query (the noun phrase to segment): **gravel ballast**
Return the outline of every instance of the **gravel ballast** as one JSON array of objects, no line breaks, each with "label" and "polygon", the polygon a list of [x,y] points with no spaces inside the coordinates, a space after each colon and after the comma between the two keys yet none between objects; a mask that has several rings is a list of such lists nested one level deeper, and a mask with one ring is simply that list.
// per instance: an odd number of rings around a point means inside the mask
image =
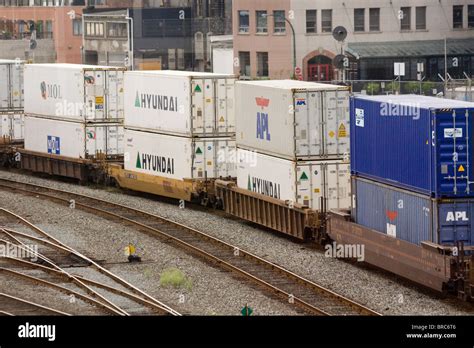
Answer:
[{"label": "gravel ballast", "polygon": [[[359,302],[385,315],[465,315],[474,313],[473,307],[452,298],[442,299],[435,294],[388,273],[371,269],[325,256],[323,252],[302,244],[297,243],[287,238],[233,219],[227,219],[210,212],[190,208],[180,209],[177,203],[162,202],[159,198],[153,199],[124,194],[116,190],[103,190],[4,171],[0,171],[0,178],[13,179],[89,195],[136,208],[185,224],[207,233],[267,259],[334,291]],[[176,249],[164,245],[162,250],[153,250],[162,267],[181,267],[188,266],[192,269],[197,264],[194,258],[180,252],[178,257]],[[101,223],[100,233],[108,232],[114,242],[109,246],[120,254],[123,243],[136,242],[138,237],[131,233],[121,243],[113,240],[118,234],[111,234],[111,230],[125,228],[113,225],[106,221]],[[214,277],[199,278],[197,268],[194,273],[190,271],[190,277],[202,286],[202,294],[215,291],[216,287],[205,280]],[[8,194],[0,191],[0,204],[7,207],[15,205]],[[103,243],[92,244],[84,240],[82,247],[89,247],[92,252]],[[236,287],[231,293],[236,296],[235,290],[240,295],[247,294],[246,290]],[[211,309],[199,308],[199,314],[213,314]],[[178,291],[168,295],[168,299],[176,301]],[[210,298],[217,299],[224,296],[214,293]],[[31,214],[40,218],[42,209]],[[286,314],[274,307],[270,307],[275,309],[271,313]],[[152,269],[147,273],[157,277],[158,273]],[[51,203],[46,210],[56,209]],[[151,255],[149,250],[142,250],[147,256]],[[93,219],[93,217],[85,215],[85,219]],[[252,288],[251,292],[254,297],[256,293]],[[223,283],[224,288],[231,286]],[[135,267],[147,267],[143,264]],[[75,230],[81,228],[70,226]],[[212,271],[221,272],[211,268]]]},{"label": "gravel ballast", "polygon": [[[292,307],[266,295],[247,281],[243,282],[233,276],[233,274],[216,268],[185,252],[129,227],[120,225],[77,209],[73,209],[43,200],[0,190],[0,206],[5,208],[25,218],[62,242],[91,258],[103,262],[106,268],[181,313],[195,315],[240,315],[240,310],[247,304],[254,310],[254,315],[295,315],[299,314]],[[171,268],[176,268],[186,276],[187,282],[183,287],[164,286],[160,285],[160,278],[163,272]],[[103,281],[103,277],[94,270],[86,268],[69,268],[68,272],[85,276],[95,281]],[[137,252],[142,258],[142,263],[128,263],[124,249],[130,244],[136,246]],[[32,299],[37,297],[35,287],[30,287],[30,295]],[[27,288],[23,288],[22,295],[26,295]],[[24,228],[17,228],[24,232]]]}]

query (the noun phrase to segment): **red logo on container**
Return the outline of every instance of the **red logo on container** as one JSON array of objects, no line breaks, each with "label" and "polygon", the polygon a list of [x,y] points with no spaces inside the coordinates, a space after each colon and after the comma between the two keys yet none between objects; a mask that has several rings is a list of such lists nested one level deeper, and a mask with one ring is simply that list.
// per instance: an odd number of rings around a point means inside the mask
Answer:
[{"label": "red logo on container", "polygon": [[268,107],[270,102],[270,100],[265,98],[258,98],[257,96],[256,101],[257,106],[263,107],[262,108],[262,109]]},{"label": "red logo on container", "polygon": [[398,212],[396,211],[386,211],[386,215],[391,222],[392,222],[397,218],[398,214]]}]

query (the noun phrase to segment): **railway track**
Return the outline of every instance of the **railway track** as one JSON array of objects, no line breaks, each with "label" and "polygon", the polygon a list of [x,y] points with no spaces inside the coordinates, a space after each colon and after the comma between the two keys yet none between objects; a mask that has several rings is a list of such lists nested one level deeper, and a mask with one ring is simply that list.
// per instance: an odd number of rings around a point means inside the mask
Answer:
[{"label": "railway track", "polygon": [[[3,254],[0,258],[0,275],[38,286],[48,288],[74,298],[73,304],[80,300],[110,315],[119,315],[123,316],[136,315],[151,315],[162,314],[180,316],[178,312],[167,306],[101,266],[96,262],[62,243],[44,231],[17,215],[4,209],[0,209],[0,217],[3,223],[13,221],[25,227],[39,236],[35,236],[30,233],[21,232],[5,227],[0,227],[0,243],[8,247],[14,247],[23,252],[21,257],[11,257]],[[48,306],[40,305],[29,300],[2,293],[4,301],[14,302],[13,308],[29,306],[34,309],[33,314],[47,312],[58,315],[71,315]],[[91,267],[96,273],[93,277],[102,276],[103,280],[99,281],[72,274],[68,267]],[[25,244],[25,240],[42,248],[41,252],[31,248],[31,244]],[[12,306],[4,306],[0,301],[0,310],[10,313],[7,309]],[[35,260],[33,262],[25,260],[25,255]],[[40,275],[32,274],[32,270],[42,273]],[[112,281],[116,286],[109,285]]]},{"label": "railway track", "polygon": [[92,197],[75,193],[27,183],[4,179],[0,179],[0,189],[12,191],[56,202],[77,209],[81,209],[105,217],[110,220],[133,226],[141,231],[163,239],[167,242],[186,249],[225,269],[230,270],[248,279],[276,295],[289,304],[297,306],[314,315],[363,315],[376,316],[380,314],[354,301],[336,293],[260,257],[209,235],[178,223],[140,210]]}]

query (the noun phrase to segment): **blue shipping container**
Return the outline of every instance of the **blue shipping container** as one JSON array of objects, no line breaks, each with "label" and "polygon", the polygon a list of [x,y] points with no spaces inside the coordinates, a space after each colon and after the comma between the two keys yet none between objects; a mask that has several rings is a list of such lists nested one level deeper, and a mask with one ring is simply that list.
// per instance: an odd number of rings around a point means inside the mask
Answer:
[{"label": "blue shipping container", "polygon": [[472,244],[474,233],[474,225],[470,223],[474,215],[474,199],[446,199],[442,200],[423,195],[358,177],[352,176],[353,210],[352,214],[355,222],[361,225],[392,236],[418,245],[423,241],[428,241],[443,245],[455,245],[456,241],[464,242],[466,246]]},{"label": "blue shipping container", "polygon": [[392,96],[358,96],[351,98],[351,169],[353,174],[436,197],[474,197],[473,153],[474,149],[474,103],[413,95]]}]

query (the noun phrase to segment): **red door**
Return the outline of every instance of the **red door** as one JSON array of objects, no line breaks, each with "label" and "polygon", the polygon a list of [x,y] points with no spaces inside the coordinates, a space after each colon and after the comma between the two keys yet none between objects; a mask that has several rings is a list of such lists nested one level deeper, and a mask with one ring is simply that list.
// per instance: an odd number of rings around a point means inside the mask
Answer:
[{"label": "red door", "polygon": [[308,65],[308,80],[311,81],[330,81],[332,77],[332,66],[329,64],[312,64]]}]

